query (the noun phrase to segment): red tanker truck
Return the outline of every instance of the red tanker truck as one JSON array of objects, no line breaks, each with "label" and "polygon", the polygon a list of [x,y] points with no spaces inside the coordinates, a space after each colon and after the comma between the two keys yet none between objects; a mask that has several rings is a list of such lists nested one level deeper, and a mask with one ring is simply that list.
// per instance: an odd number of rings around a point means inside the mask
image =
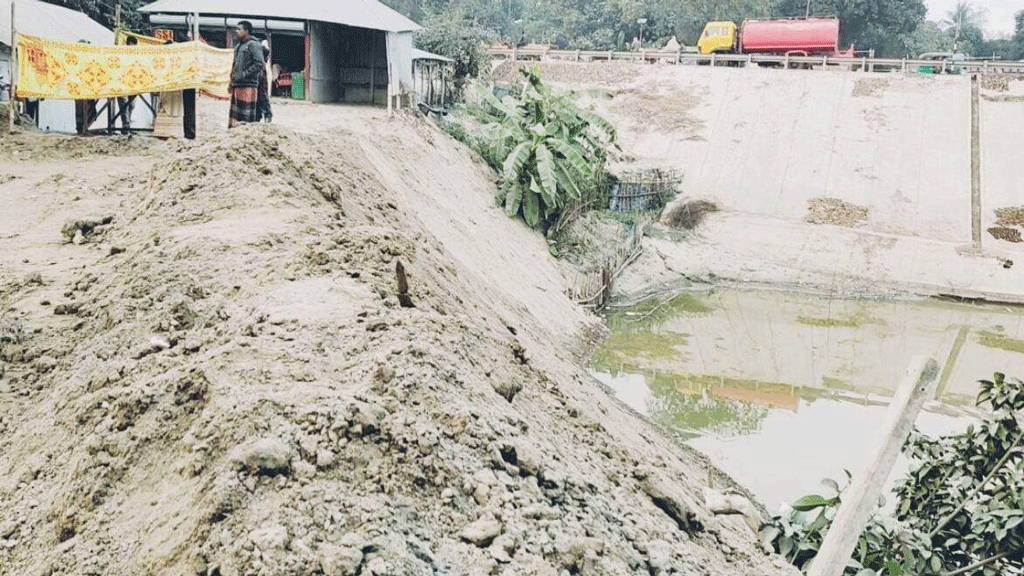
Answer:
[{"label": "red tanker truck", "polygon": [[834,17],[820,18],[802,18],[746,20],[738,27],[734,22],[708,22],[698,42],[699,53],[706,54],[719,53],[834,56],[839,57],[852,57],[855,49],[851,46],[846,52],[839,49],[840,21]]}]

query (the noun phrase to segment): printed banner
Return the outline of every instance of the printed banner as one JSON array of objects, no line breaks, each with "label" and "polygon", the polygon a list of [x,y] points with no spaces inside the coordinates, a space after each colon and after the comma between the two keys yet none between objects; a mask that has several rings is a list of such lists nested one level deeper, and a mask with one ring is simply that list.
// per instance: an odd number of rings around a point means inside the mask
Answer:
[{"label": "printed banner", "polygon": [[190,42],[164,45],[106,46],[59,42],[18,35],[19,70],[16,93],[18,97],[73,100],[92,100],[157,92],[168,92],[197,88],[217,98],[227,98],[233,57],[232,50],[218,49],[199,42]]}]

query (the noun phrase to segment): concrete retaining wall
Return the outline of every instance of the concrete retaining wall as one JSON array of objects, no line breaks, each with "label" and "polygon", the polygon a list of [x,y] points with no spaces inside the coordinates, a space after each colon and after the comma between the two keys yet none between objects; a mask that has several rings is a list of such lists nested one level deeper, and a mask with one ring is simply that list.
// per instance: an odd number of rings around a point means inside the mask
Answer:
[{"label": "concrete retaining wall", "polygon": [[[969,244],[971,238],[970,77],[783,70],[684,66],[649,66],[611,82],[604,73],[594,86],[606,90],[610,98],[591,97],[590,101],[620,127],[622,147],[629,156],[627,164],[684,170],[686,195],[717,201],[724,209],[790,220],[803,220],[808,214],[808,201],[815,198],[835,198],[870,209],[865,230]],[[1015,95],[1024,93],[1024,82],[1012,81],[1005,92],[983,91],[983,95],[1011,100],[1003,102],[982,101],[983,203],[986,227],[993,219],[993,208],[1024,204],[1017,182],[1024,182],[1024,155],[1018,142],[1024,122],[1024,102],[1015,102]]]}]

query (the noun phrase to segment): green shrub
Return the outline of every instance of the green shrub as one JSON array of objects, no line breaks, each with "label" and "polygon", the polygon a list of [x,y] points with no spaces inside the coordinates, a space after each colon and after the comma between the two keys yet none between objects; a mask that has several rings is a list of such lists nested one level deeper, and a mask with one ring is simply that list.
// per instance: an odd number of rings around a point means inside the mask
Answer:
[{"label": "green shrub", "polygon": [[525,86],[519,98],[508,96],[500,100],[484,88],[479,94],[486,107],[481,114],[489,135],[489,148],[495,159],[501,159],[500,170],[504,181],[498,198],[510,217],[521,215],[530,226],[536,228],[554,221],[562,209],[577,203],[591,203],[606,194],[607,178],[605,170],[609,149],[614,145],[615,130],[606,120],[577,106],[565,95],[556,94],[543,84],[535,70],[523,70]]},{"label": "green shrub", "polygon": [[[844,574],[851,576],[907,576],[911,575],[1006,576],[1024,574],[1024,430],[1020,427],[1024,405],[1024,383],[997,373],[992,380],[982,381],[977,406],[988,410],[982,424],[958,435],[932,439],[915,432],[903,449],[910,462],[910,471],[896,486],[897,499],[894,517],[875,516],[865,530]],[[761,531],[762,541],[805,571],[816,555],[844,494],[835,481],[825,480],[832,493],[827,498],[819,495],[806,496],[792,505],[792,512],[778,517]]]}]

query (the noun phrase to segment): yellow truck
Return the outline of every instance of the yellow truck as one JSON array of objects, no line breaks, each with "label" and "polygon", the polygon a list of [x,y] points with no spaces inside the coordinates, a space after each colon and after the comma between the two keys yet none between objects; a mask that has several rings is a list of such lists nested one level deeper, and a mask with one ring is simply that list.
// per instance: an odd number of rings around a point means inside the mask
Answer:
[{"label": "yellow truck", "polygon": [[707,22],[698,42],[698,49],[701,54],[724,53],[728,53],[733,52],[736,44],[737,26],[734,22],[728,21]]},{"label": "yellow truck", "polygon": [[717,53],[788,55],[803,56],[815,56],[852,57],[854,53],[853,47],[842,53],[839,48],[840,32],[840,20],[834,17],[814,17],[810,18],[784,18],[744,20],[740,26],[730,21],[716,21],[707,23],[698,42],[699,53],[707,55]]}]

